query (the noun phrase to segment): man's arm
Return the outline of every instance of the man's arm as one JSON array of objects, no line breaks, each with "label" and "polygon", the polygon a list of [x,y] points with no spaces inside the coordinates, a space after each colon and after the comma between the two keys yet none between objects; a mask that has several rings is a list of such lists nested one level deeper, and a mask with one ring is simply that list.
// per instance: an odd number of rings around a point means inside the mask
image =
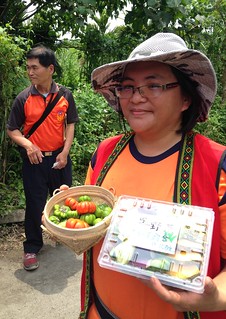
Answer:
[{"label": "man's arm", "polygon": [[31,164],[37,164],[41,162],[42,162],[42,158],[43,156],[41,150],[29,140],[24,137],[20,130],[16,129],[11,131],[12,130],[7,129],[7,133],[8,135],[12,140],[14,142],[18,145],[26,149],[27,155],[29,159]]},{"label": "man's arm", "polygon": [[65,135],[65,139],[64,146],[62,152],[57,155],[56,159],[57,165],[53,168],[57,169],[60,169],[65,167],[67,163],[67,157],[70,151],[71,146],[73,142],[74,136],[74,130],[75,124],[73,123],[69,124],[67,124]]}]

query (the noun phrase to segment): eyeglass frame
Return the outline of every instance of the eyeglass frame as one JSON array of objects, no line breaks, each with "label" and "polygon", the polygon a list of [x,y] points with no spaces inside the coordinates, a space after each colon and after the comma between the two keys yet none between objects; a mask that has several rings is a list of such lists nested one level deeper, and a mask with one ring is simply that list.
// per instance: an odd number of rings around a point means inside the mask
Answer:
[{"label": "eyeglass frame", "polygon": [[[167,83],[162,85],[152,84],[143,85],[138,87],[130,86],[131,85],[124,86],[124,88],[130,89],[130,91],[127,91],[131,93],[131,96],[127,97],[122,97],[118,95],[119,91],[117,91],[118,89],[123,88],[123,86],[117,86],[114,88],[115,94],[118,98],[123,99],[128,99],[132,97],[135,93],[137,90],[141,96],[144,97],[148,97],[147,94],[145,96],[144,93],[139,89],[142,89],[144,87],[149,87],[153,86],[153,88],[161,88],[160,94],[154,95],[153,96],[153,97],[157,97],[161,95],[163,91],[165,91],[168,89],[177,87],[181,84],[178,82],[170,82],[172,83]],[[154,89],[153,91],[149,90],[151,91],[149,92],[154,92]]]}]

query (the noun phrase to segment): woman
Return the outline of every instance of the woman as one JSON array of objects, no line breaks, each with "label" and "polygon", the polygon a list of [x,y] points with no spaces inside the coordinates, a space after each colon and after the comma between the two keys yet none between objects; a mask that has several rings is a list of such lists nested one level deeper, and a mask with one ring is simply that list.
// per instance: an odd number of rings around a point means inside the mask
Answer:
[{"label": "woman", "polygon": [[215,215],[214,232],[209,266],[203,294],[179,290],[164,286],[155,278],[144,280],[99,267],[97,260],[102,243],[100,242],[84,255],[84,264],[82,280],[82,301],[80,318],[97,319],[101,318],[140,319],[179,319],[184,318],[221,319],[226,318],[226,175],[226,148],[192,131],[196,123],[205,121],[216,93],[216,79],[214,70],[208,58],[200,52],[188,49],[181,38],[171,33],[158,33],[135,48],[127,60],[104,65],[94,70],[92,74],[92,83],[95,91],[100,92],[114,109],[124,117],[133,132],[107,139],[101,142],[92,158],[87,174],[86,184],[96,184],[114,191],[116,196],[125,195],[136,196],[213,208]]}]

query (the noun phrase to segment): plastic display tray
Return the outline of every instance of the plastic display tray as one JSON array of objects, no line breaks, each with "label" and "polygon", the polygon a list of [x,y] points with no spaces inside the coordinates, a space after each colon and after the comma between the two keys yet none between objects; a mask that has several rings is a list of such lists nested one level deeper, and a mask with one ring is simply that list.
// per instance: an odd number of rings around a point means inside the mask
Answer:
[{"label": "plastic display tray", "polygon": [[102,246],[98,259],[100,266],[130,275],[142,278],[147,279],[153,276],[157,277],[163,284],[190,291],[202,293],[204,289],[204,281],[207,273],[212,237],[214,218],[214,213],[212,209],[188,205],[183,205],[167,202],[129,196],[120,196],[113,210],[113,216]]}]

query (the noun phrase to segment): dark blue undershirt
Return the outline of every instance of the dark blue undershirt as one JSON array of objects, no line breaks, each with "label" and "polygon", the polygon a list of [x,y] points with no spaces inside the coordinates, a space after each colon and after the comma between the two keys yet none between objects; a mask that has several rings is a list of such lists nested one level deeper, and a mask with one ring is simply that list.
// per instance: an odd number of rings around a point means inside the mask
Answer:
[{"label": "dark blue undershirt", "polygon": [[129,144],[129,148],[132,156],[138,161],[145,164],[153,164],[163,160],[168,157],[175,153],[175,152],[179,151],[181,143],[181,140],[169,149],[161,154],[156,156],[145,156],[143,155],[138,151],[134,141],[134,136],[130,139]]}]

